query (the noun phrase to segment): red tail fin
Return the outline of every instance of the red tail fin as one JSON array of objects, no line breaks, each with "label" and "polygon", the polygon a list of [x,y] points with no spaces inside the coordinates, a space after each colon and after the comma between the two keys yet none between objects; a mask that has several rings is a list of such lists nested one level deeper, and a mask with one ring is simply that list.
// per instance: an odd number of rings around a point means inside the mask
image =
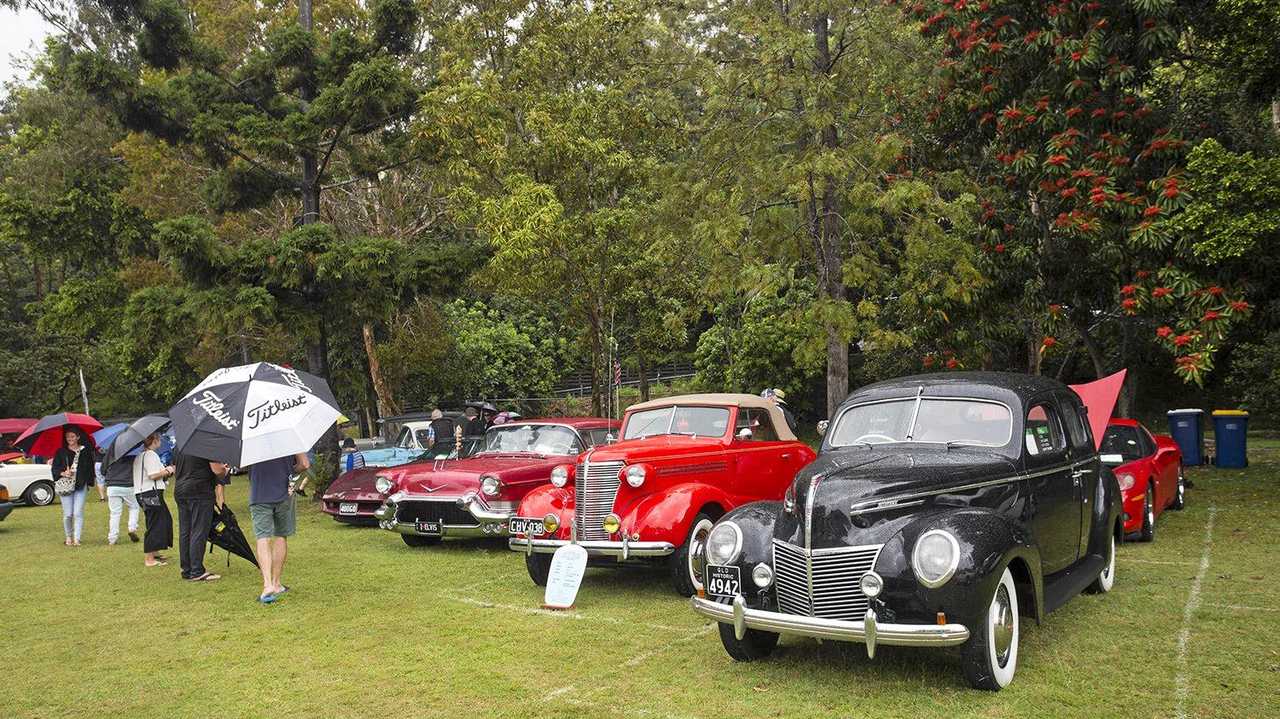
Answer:
[{"label": "red tail fin", "polygon": [[1121,370],[1116,373],[1092,382],[1070,386],[1080,397],[1088,411],[1090,425],[1095,442],[1095,449],[1100,447],[1106,428],[1114,410],[1127,370]]}]

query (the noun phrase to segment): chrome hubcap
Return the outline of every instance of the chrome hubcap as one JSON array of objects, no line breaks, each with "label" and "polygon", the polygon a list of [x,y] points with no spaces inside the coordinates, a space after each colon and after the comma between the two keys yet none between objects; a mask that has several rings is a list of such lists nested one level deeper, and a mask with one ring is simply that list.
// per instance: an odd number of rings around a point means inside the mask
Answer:
[{"label": "chrome hubcap", "polygon": [[689,561],[689,572],[695,583],[701,586],[703,577],[702,569],[704,562],[706,540],[710,532],[709,528],[699,526],[694,532],[690,540]]},{"label": "chrome hubcap", "polygon": [[997,660],[1000,666],[1006,666],[1012,647],[1014,628],[1014,620],[1009,593],[1003,584],[998,587],[993,603],[994,607],[993,616],[992,636]]},{"label": "chrome hubcap", "polygon": [[32,493],[32,498],[35,503],[40,504],[45,504],[51,499],[51,495],[47,489],[42,486],[34,489]]}]

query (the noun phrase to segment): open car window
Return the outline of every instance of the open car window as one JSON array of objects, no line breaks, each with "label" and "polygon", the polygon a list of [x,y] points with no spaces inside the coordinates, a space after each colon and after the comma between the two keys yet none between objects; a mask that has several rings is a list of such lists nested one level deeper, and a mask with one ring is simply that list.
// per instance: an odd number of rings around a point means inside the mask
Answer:
[{"label": "open car window", "polygon": [[635,412],[628,417],[622,436],[623,440],[636,439],[657,435],[674,434],[708,437],[723,437],[728,426],[729,409],[722,407],[705,407],[699,406],[689,407],[673,406]]},{"label": "open car window", "polygon": [[1009,442],[1012,431],[1012,414],[1005,405],[991,401],[963,398],[940,398],[920,397],[869,403],[850,407],[837,418],[830,442],[832,447],[899,442],[913,442],[998,447],[1004,446]]},{"label": "open car window", "polygon": [[744,429],[751,429],[751,441],[779,441],[771,418],[767,410],[756,408],[741,408],[739,412],[734,431],[736,437]]},{"label": "open car window", "polygon": [[1066,446],[1062,426],[1057,413],[1052,406],[1046,403],[1042,403],[1034,406],[1029,410],[1024,432],[1024,437],[1027,453],[1032,456],[1038,456],[1054,454],[1064,450]]},{"label": "open car window", "polygon": [[482,453],[530,453],[563,456],[576,455],[583,451],[576,432],[566,427],[551,425],[517,425],[492,426],[485,434]]}]

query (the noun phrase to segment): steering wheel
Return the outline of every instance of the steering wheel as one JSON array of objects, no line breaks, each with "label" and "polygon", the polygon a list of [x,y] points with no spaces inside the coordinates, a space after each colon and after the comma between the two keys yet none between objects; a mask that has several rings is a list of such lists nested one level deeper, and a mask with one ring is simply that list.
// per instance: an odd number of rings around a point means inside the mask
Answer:
[{"label": "steering wheel", "polygon": [[877,438],[882,439],[888,442],[893,442],[897,441],[892,437],[878,433],[868,433],[859,437],[853,441],[854,444],[863,443],[866,439]]}]

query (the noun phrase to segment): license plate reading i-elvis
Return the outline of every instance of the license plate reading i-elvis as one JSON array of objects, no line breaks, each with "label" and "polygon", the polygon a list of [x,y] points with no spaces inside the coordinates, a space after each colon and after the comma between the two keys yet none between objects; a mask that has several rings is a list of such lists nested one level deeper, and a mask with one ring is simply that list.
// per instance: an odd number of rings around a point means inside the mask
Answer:
[{"label": "license plate reading i-elvis", "polygon": [[719,597],[733,597],[741,593],[740,578],[740,570],[738,566],[715,565],[707,565],[705,589],[708,595]]},{"label": "license plate reading i-elvis", "polygon": [[416,522],[416,531],[422,534],[438,535],[442,534],[442,522],[438,520],[434,521],[420,521]]},{"label": "license plate reading i-elvis", "polygon": [[509,520],[508,533],[513,536],[518,535],[524,535],[535,536],[545,533],[545,527],[542,519],[535,518],[511,517]]}]

